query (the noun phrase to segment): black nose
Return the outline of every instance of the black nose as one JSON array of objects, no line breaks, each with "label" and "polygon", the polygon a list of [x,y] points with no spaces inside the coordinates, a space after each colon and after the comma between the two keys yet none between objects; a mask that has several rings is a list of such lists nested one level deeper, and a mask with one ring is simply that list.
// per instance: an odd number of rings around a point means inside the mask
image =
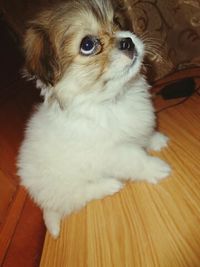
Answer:
[{"label": "black nose", "polygon": [[126,37],[128,38],[123,38],[119,40],[118,46],[119,50],[123,51],[127,55],[131,58],[133,58],[134,53],[135,49],[135,45],[130,37]]},{"label": "black nose", "polygon": [[130,51],[134,50],[135,46],[131,38],[127,37],[129,38],[124,38],[119,41],[119,49],[122,50],[126,50]]}]

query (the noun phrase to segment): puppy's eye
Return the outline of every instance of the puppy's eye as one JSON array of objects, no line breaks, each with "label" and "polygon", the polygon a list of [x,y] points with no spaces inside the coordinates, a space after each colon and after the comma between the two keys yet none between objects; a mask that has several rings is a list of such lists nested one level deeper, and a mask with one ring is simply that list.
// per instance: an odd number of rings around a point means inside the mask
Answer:
[{"label": "puppy's eye", "polygon": [[80,45],[80,53],[83,55],[88,56],[96,53],[97,52],[100,45],[100,43],[99,39],[93,36],[87,36],[83,38]]}]

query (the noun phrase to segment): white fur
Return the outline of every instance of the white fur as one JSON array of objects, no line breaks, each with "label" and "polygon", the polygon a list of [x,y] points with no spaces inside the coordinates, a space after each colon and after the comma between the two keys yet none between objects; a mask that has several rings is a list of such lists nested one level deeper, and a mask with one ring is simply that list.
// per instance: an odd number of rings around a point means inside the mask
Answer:
[{"label": "white fur", "polygon": [[[54,237],[58,236],[60,228],[59,224],[62,217],[84,206],[89,200],[102,198],[117,192],[123,187],[123,181],[128,179],[135,180],[143,180],[154,183],[169,175],[170,167],[159,159],[147,154],[146,149],[152,148],[159,149],[166,144],[166,139],[154,131],[155,125],[155,117],[148,89],[149,87],[143,77],[139,74],[143,53],[143,45],[135,36],[127,32],[121,33],[121,35],[133,38],[138,52],[138,57],[133,65],[120,75],[121,71],[125,69],[130,60],[124,58],[127,62],[117,61],[116,51],[113,52],[111,65],[104,78],[108,80],[105,88],[101,90],[101,81],[95,85],[93,89],[81,93],[80,89],[84,84],[84,78],[78,82],[75,73],[80,70],[73,69],[54,87],[67,105],[62,110],[57,103],[50,104],[46,101],[40,105],[28,124],[25,138],[20,151],[18,162],[19,172],[22,185],[26,187],[36,203],[44,210],[44,217],[47,228]],[[46,90],[46,98],[50,97],[48,89],[44,89],[44,95]]]}]

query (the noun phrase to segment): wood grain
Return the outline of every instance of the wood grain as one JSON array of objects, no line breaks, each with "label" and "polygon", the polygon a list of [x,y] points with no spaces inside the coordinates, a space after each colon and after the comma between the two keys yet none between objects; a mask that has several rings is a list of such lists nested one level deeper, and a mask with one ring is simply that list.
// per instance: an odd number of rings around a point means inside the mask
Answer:
[{"label": "wood grain", "polygon": [[200,97],[196,95],[182,105],[173,108],[160,113],[158,119],[159,129],[170,137],[170,143],[168,149],[156,154],[170,163],[173,169],[172,175],[157,185],[150,185],[146,183],[127,183],[123,190],[111,197],[89,203],[86,208],[77,213],[70,216],[63,220],[61,235],[59,239],[55,241],[47,233],[40,267],[119,267],[200,267],[200,261],[200,148]]},{"label": "wood grain", "polygon": [[7,216],[6,217],[4,224],[3,224],[0,232],[0,266],[2,266],[1,264],[2,264],[9,246],[12,238],[15,231],[16,225],[18,221],[22,211],[25,201],[27,194],[24,189],[20,187],[16,194],[15,200],[13,202],[12,206],[11,206]]},{"label": "wood grain", "polygon": [[9,249],[6,251],[6,255],[3,262],[2,267],[38,267],[40,262],[43,245],[45,234],[45,228],[43,222],[43,218],[42,218],[40,209],[35,207],[35,205],[29,197],[27,197],[20,217],[17,222],[14,233],[11,240],[9,245]]}]

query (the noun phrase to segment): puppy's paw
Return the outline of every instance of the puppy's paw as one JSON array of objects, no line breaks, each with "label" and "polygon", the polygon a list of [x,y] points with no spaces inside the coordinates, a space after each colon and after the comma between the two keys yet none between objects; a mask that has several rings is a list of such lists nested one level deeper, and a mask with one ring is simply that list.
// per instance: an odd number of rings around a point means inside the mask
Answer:
[{"label": "puppy's paw", "polygon": [[47,210],[45,210],[43,214],[44,218],[45,224],[49,232],[55,239],[58,238],[60,231],[60,222],[61,218],[59,214],[53,211]]},{"label": "puppy's paw", "polygon": [[104,178],[106,179],[101,179],[101,180],[95,183],[93,183],[87,186],[87,200],[98,199],[100,199],[106,196],[111,195],[118,192],[123,187],[123,183],[117,180],[108,178],[109,179]]},{"label": "puppy's paw", "polygon": [[118,192],[122,189],[123,185],[124,184],[120,182],[120,181],[112,179],[108,179],[103,186],[105,189],[105,191],[107,191],[109,195],[112,195]]},{"label": "puppy's paw", "polygon": [[166,163],[158,158],[154,157],[151,157],[148,163],[145,167],[144,175],[144,179],[149,182],[155,184],[161,180],[165,178],[170,175],[171,171],[171,167]]},{"label": "puppy's paw", "polygon": [[169,138],[163,134],[158,132],[155,132],[153,136],[151,137],[150,142],[148,146],[149,151],[150,150],[159,151],[163,148],[167,147],[167,144],[169,140]]}]

